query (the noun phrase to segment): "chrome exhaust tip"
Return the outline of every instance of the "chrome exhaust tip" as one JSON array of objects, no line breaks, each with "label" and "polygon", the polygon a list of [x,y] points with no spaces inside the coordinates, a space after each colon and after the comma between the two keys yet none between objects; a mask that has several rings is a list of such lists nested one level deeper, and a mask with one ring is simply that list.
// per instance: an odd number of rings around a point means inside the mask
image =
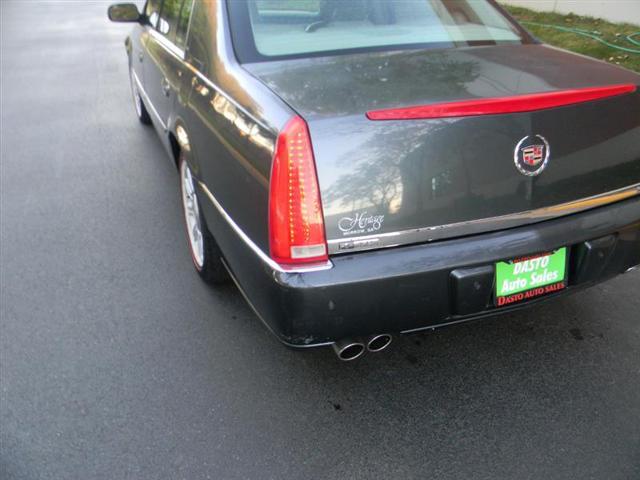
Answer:
[{"label": "chrome exhaust tip", "polygon": [[366,349],[365,344],[357,340],[351,339],[343,339],[336,342],[332,345],[334,351],[340,360],[345,361],[351,361],[356,359],[363,355]]},{"label": "chrome exhaust tip", "polygon": [[369,338],[367,342],[367,348],[369,352],[379,352],[387,348],[391,344],[392,340],[392,336],[389,334],[377,334],[379,335],[374,335]]}]

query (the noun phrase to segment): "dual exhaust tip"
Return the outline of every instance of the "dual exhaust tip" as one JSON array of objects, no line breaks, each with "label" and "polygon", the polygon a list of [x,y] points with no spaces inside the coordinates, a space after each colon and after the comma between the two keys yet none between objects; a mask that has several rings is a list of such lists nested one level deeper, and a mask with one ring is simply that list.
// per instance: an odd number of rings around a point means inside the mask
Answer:
[{"label": "dual exhaust tip", "polygon": [[345,339],[338,341],[333,344],[333,349],[340,360],[345,361],[355,360],[364,354],[367,350],[370,352],[379,352],[387,348],[390,344],[392,340],[392,336],[388,334],[377,334],[369,337],[365,340],[361,339]]}]

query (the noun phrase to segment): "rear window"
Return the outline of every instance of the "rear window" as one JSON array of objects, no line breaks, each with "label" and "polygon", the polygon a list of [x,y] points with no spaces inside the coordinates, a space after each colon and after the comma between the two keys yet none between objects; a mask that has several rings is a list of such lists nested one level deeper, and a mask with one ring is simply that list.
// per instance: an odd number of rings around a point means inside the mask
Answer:
[{"label": "rear window", "polygon": [[282,58],[337,54],[371,50],[396,50],[404,48],[443,48],[481,44],[522,43],[523,37],[520,30],[488,0],[228,0],[228,4],[235,49],[241,61],[247,62]]}]

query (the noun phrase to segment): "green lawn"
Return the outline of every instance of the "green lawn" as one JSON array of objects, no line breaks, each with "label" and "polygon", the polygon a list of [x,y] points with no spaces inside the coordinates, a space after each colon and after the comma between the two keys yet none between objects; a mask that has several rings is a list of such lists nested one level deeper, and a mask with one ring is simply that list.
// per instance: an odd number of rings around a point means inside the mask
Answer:
[{"label": "green lawn", "polygon": [[[635,71],[640,72],[640,53],[635,53],[620,51],[605,45],[593,39],[551,28],[531,24],[526,22],[559,26],[565,28],[579,29],[592,34],[612,44],[640,51],[640,46],[631,43],[625,38],[631,34],[640,31],[640,26],[628,24],[616,24],[590,17],[584,17],[571,14],[567,15],[551,13],[536,12],[523,8],[504,5],[507,10],[530,31],[542,41],[549,44],[607,61]],[[640,35],[634,38],[640,42]]]}]

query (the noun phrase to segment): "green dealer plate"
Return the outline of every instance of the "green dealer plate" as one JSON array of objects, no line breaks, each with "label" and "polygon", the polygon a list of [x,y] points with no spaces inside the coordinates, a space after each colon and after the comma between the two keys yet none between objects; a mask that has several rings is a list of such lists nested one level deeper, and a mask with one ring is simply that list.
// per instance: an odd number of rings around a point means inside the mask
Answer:
[{"label": "green dealer plate", "polygon": [[500,307],[528,300],[543,295],[561,290],[566,287],[567,260],[567,248],[563,247],[552,252],[496,263],[496,293],[495,298],[496,306]]}]

